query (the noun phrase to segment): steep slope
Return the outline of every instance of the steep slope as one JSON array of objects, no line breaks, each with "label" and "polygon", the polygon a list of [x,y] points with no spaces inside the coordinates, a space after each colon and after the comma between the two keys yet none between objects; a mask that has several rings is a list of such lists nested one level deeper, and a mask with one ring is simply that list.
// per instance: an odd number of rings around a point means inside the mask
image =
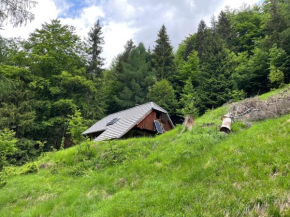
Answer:
[{"label": "steep slope", "polygon": [[[0,216],[286,216],[290,215],[290,115],[261,122],[256,122],[249,128],[241,123],[234,123],[233,132],[229,135],[218,132],[217,127],[220,123],[219,117],[227,111],[228,105],[212,111],[210,111],[197,120],[197,126],[191,131],[180,134],[181,127],[155,138],[132,139],[121,141],[93,143],[88,142],[72,148],[56,152],[48,153],[35,162],[19,168],[10,168],[6,173],[7,184],[0,188]],[[35,165],[39,166],[39,171],[35,173]]]}]

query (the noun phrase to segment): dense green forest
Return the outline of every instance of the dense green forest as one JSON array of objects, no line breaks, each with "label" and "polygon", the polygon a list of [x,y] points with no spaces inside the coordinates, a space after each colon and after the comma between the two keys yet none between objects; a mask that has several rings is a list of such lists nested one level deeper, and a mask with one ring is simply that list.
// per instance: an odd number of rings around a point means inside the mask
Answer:
[{"label": "dense green forest", "polygon": [[210,25],[201,20],[196,32],[183,39],[175,53],[170,42],[170,38],[164,25],[160,28],[153,49],[146,48],[143,43],[135,44],[131,39],[127,42],[122,53],[117,56],[108,69],[103,68],[102,47],[104,42],[101,22],[97,20],[84,41],[77,35],[73,26],[64,25],[58,20],[53,20],[32,32],[27,40],[17,38],[11,39],[0,37],[0,169],[7,164],[20,165],[40,155],[42,152],[65,148],[77,143],[82,140],[80,133],[88,126],[108,114],[149,101],[153,101],[167,110],[172,115],[192,115],[196,117],[210,109],[218,107],[229,101],[235,101],[248,97],[264,93],[271,89],[280,87],[290,82],[290,0],[267,0],[260,5],[222,11],[217,17],[212,17]]}]

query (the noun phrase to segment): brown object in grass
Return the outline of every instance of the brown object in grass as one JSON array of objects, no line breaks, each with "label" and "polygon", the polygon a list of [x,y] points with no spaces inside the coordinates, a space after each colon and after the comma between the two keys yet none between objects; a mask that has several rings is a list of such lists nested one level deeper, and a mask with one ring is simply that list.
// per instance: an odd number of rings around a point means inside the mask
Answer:
[{"label": "brown object in grass", "polygon": [[187,130],[191,130],[193,126],[197,125],[196,124],[193,117],[191,116],[186,116],[184,121],[183,124],[184,128],[187,128]]}]

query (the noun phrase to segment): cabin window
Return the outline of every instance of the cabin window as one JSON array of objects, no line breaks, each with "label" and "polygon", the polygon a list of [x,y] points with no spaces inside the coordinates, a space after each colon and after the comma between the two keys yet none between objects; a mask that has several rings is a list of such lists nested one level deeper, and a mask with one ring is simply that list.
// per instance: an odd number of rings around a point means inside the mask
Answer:
[{"label": "cabin window", "polygon": [[162,114],[161,116],[161,120],[164,122],[168,121],[168,115],[166,114]]},{"label": "cabin window", "polygon": [[111,121],[106,124],[106,126],[109,126],[114,124],[121,118],[113,118]]},{"label": "cabin window", "polygon": [[161,118],[162,113],[158,112],[156,112],[156,118],[159,119]]}]

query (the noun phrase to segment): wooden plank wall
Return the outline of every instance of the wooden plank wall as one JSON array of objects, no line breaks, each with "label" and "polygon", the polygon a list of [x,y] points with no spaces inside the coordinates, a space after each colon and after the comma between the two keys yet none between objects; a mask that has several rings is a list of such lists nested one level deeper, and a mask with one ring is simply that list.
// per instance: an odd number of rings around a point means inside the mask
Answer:
[{"label": "wooden plank wall", "polygon": [[144,120],[137,125],[137,128],[142,129],[151,130],[149,131],[154,131],[154,120],[158,120],[161,124],[162,123],[165,130],[166,131],[168,131],[172,129],[172,127],[167,119],[167,121],[162,121],[161,118],[161,114],[159,118],[155,117],[157,116],[157,112],[153,110]]}]

